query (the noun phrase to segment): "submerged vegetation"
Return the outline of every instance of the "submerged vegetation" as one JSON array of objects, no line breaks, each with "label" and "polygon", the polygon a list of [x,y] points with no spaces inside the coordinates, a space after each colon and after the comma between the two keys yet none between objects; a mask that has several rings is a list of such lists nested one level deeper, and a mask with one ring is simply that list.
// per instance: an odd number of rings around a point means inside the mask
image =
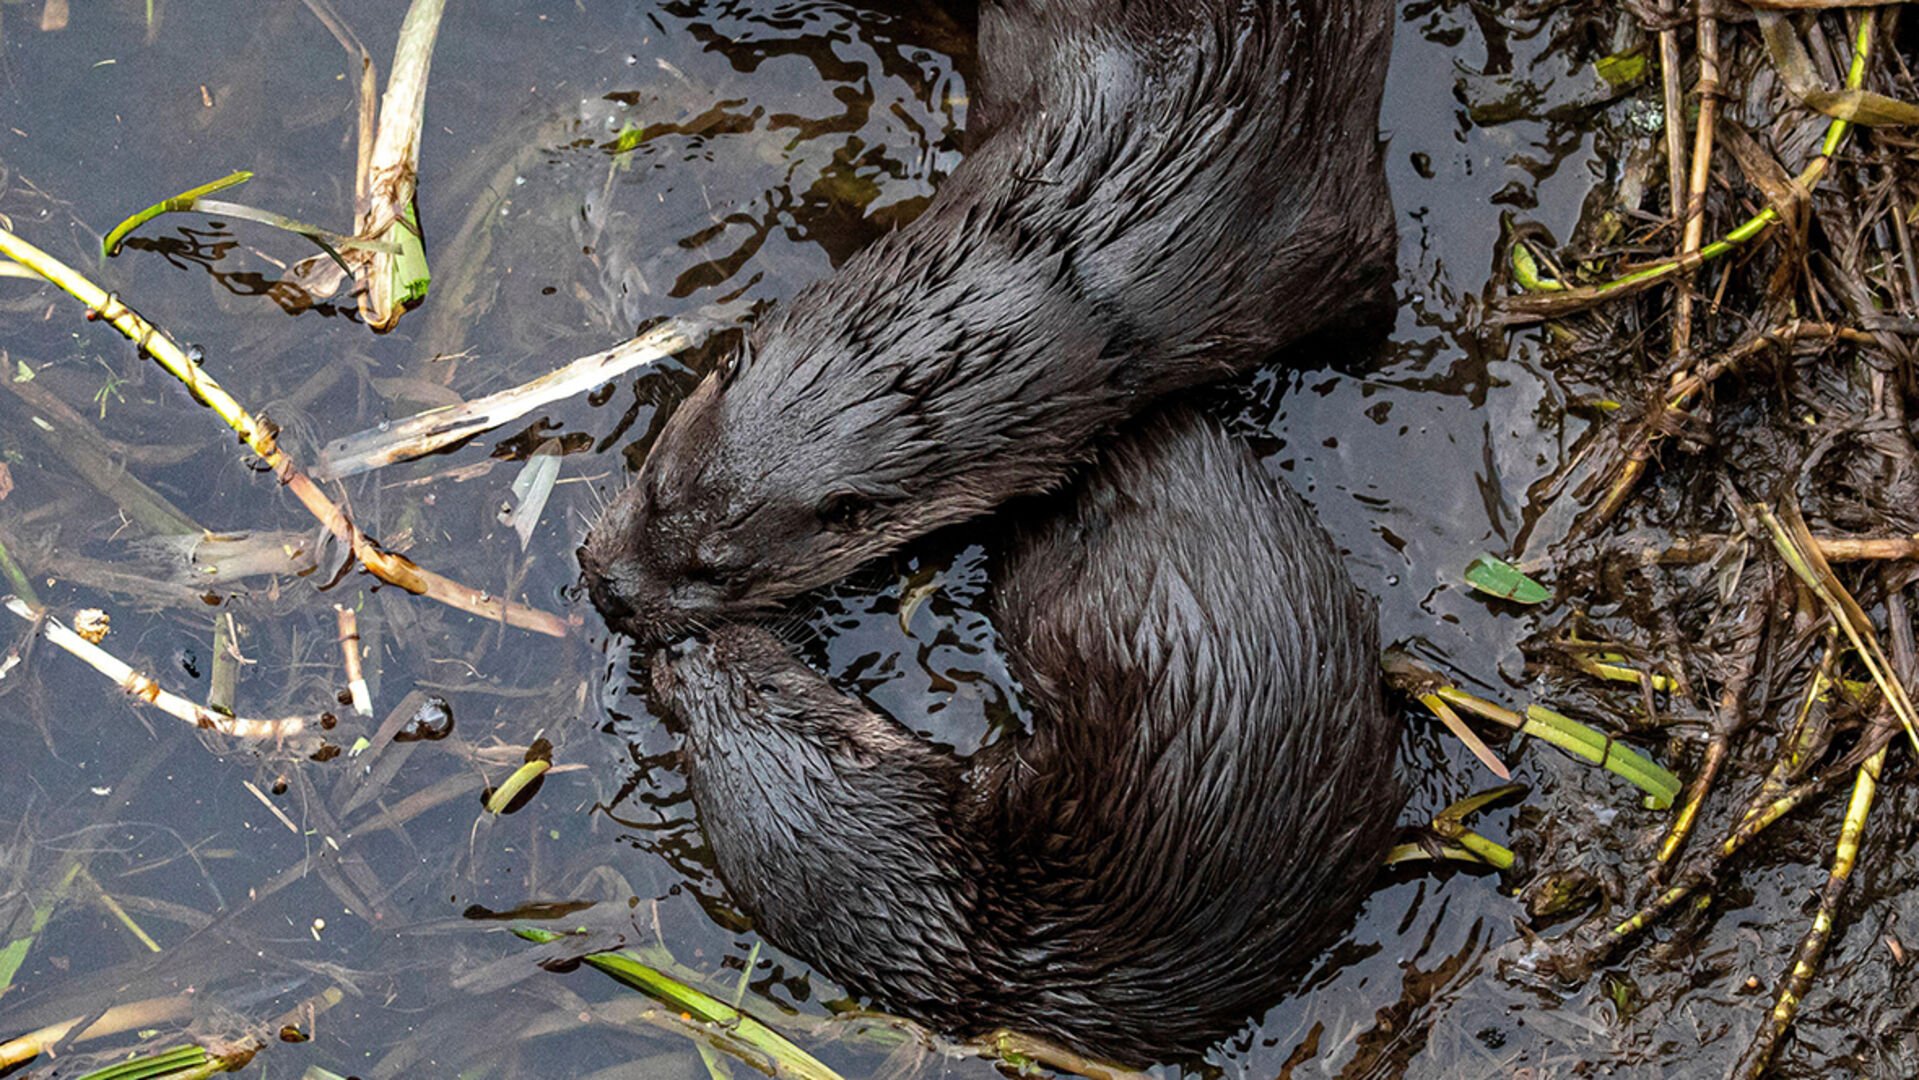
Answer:
[{"label": "submerged vegetation", "polygon": [[[0,1076],[181,1078],[262,1065],[305,1075],[890,1075],[962,1050],[1012,1067],[1110,1071],[1008,1033],[964,1049],[871,1015],[745,936],[706,864],[664,736],[625,689],[627,657],[567,604],[578,529],[707,359],[705,346],[917,209],[956,155],[967,40],[934,5],[883,18],[826,5],[771,21],[686,3],[583,21],[562,48],[537,44],[557,23],[459,9],[436,46],[437,3],[338,12],[321,0],[248,13],[258,51],[180,73],[205,13],[36,1],[0,9],[0,45],[79,49],[81,19],[117,56],[61,55],[100,84],[129,68],[178,95],[137,122],[158,136],[98,153],[144,159],[99,193],[51,105],[22,110],[0,169],[0,491],[0,847]],[[1367,568],[1393,567],[1416,528],[1447,538],[1420,595],[1380,572],[1395,681],[1471,750],[1409,733],[1430,823],[1397,848],[1370,923],[1322,962],[1309,991],[1229,1050],[1249,1071],[1461,1074],[1667,1068],[1700,1052],[1743,1075],[1911,1074],[1918,1023],[1901,919],[1919,919],[1919,868],[1902,848],[1913,826],[1919,458],[1910,411],[1919,386],[1919,160],[1912,18],[1894,6],[1781,11],[1565,2],[1497,11],[1432,0],[1407,5],[1397,59],[1458,98],[1458,142],[1508,161],[1484,183],[1507,222],[1450,240],[1418,200],[1482,166],[1432,160],[1456,134],[1393,122],[1403,228],[1459,264],[1497,265],[1486,290],[1415,253],[1391,363],[1348,380],[1352,440],[1393,422],[1463,437],[1490,415],[1521,417],[1526,451],[1452,489],[1434,475],[1353,496],[1367,523],[1341,534]],[[961,743],[1022,722],[977,604],[983,558],[963,539],[817,602],[818,659],[870,699],[917,692],[966,720],[934,734]],[[1338,529],[1343,496],[1307,399],[1298,418],[1257,420]],[[401,32],[384,98],[353,24]],[[324,250],[292,267],[273,232],[235,236],[232,219],[292,229]],[[215,172],[198,138],[251,169],[154,202]],[[553,973],[585,960],[646,997]],[[214,198],[246,179],[281,215]],[[1490,509],[1438,504],[1433,492],[1477,488]],[[1541,193],[1586,165],[1573,199]],[[1478,645],[1523,639],[1523,663]],[[353,303],[335,308],[329,287],[351,274]]]}]

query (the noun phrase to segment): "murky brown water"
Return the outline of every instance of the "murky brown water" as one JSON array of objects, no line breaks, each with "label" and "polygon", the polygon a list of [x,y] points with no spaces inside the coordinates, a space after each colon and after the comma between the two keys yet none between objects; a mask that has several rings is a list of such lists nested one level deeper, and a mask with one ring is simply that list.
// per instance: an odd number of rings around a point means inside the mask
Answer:
[{"label": "murky brown water", "polygon": [[[689,1040],[609,1013],[632,997],[593,972],[546,973],[479,993],[458,979],[525,947],[460,913],[553,898],[637,899],[677,961],[732,988],[749,964],[747,1002],[766,1018],[821,1016],[840,991],[730,928],[662,732],[628,682],[626,657],[570,589],[582,524],[618,484],[656,416],[694,380],[696,359],[562,405],[450,454],[353,480],[345,488],[360,523],[425,565],[535,604],[581,612],[595,629],[573,644],[509,633],[351,576],[316,597],[322,575],[234,593],[219,610],[157,589],[150,523],[129,519],[83,480],[19,394],[0,394],[0,449],[13,481],[0,520],[54,607],[109,607],[115,648],[192,698],[206,694],[215,620],[230,612],[241,627],[243,713],[309,711],[340,688],[332,604],[360,606],[377,716],[342,728],[348,743],[416,689],[445,698],[456,716],[454,737],[384,757],[373,781],[354,758],[316,764],[223,744],[129,704],[94,674],[43,647],[0,690],[0,942],[24,910],[57,901],[0,1003],[0,1037],[119,1001],[188,993],[203,1033],[266,1021],[333,985],[346,993],[303,1045],[269,1045],[258,1066],[282,1077],[315,1065],[348,1076],[708,1076]],[[932,4],[879,13],[831,3],[452,4],[432,72],[420,200],[436,274],[432,299],[385,338],[366,333],[345,303],[285,311],[269,286],[309,251],[298,238],[200,216],[162,218],[102,268],[96,237],[138,206],[240,167],[258,173],[234,198],[344,230],[350,209],[353,96],[340,49],[299,3],[165,3],[151,30],[139,3],[74,5],[65,29],[41,32],[37,2],[0,6],[0,208],[21,234],[96,275],[162,326],[205,347],[209,369],[241,400],[268,412],[307,460],[322,441],[462,395],[490,393],[626,337],[638,323],[730,297],[779,300],[921,206],[958,157],[969,36]],[[1562,466],[1585,428],[1530,334],[1504,340],[1475,319],[1509,209],[1567,236],[1589,194],[1616,181],[1617,134],[1643,139],[1645,101],[1586,102],[1593,53],[1572,12],[1522,17],[1439,0],[1402,8],[1384,120],[1401,233],[1401,312],[1378,356],[1312,358],[1255,380],[1242,413],[1274,467],[1310,499],[1381,606],[1385,637],[1493,693],[1528,683],[1519,650],[1532,622],[1465,592],[1458,573],[1478,553],[1507,551],[1528,519],[1527,490]],[[1414,869],[1383,878],[1356,927],[1262,1023],[1213,1056],[1223,1075],[1691,1075],[1731,1060],[1762,1007],[1746,976],[1769,980],[1796,939],[1805,873],[1791,865],[1749,872],[1687,959],[1635,960],[1584,987],[1555,987],[1523,974],[1523,911],[1494,876]],[[205,529],[311,531],[304,515],[180,389],[50,289],[0,278],[0,349],[105,437],[143,448],[126,468]],[[986,575],[981,551],[957,535],[813,600],[807,646],[840,682],[964,750],[1020,714],[977,607]],[[1593,845],[1639,846],[1656,820],[1609,776],[1530,746],[1512,753],[1531,799],[1478,822],[1495,839],[1524,840],[1545,818],[1578,819]],[[493,455],[572,432],[559,487],[527,549],[497,517],[520,465]],[[1405,738],[1415,821],[1492,780],[1420,717]],[[538,734],[554,742],[557,770],[521,813],[490,819],[478,803]],[[400,5],[356,2],[341,10],[378,57],[390,52]],[[798,1036],[851,1078],[890,1068],[884,1049]],[[1844,1055],[1843,1023],[1815,1009],[1808,1030]],[[154,955],[98,899],[104,892],[163,949]],[[981,1061],[935,1060],[937,1075],[992,1076]],[[80,558],[132,570],[148,587],[111,583]],[[1863,962],[1862,933],[1840,938],[1833,963]],[[76,862],[98,883],[51,891]],[[610,147],[636,125],[646,137],[627,153]],[[901,618],[903,592],[938,587]]]}]

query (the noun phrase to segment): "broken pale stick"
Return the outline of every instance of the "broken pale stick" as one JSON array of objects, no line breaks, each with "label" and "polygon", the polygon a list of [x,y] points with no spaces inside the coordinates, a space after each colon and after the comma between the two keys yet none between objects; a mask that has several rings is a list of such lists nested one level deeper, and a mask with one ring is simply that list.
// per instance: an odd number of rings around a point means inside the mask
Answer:
[{"label": "broken pale stick", "polygon": [[244,739],[277,739],[297,735],[308,729],[309,721],[306,717],[290,717],[272,720],[245,719],[226,715],[196,704],[163,689],[149,676],[136,670],[49,614],[35,609],[17,597],[8,595],[0,604],[22,619],[35,625],[39,636],[83,661],[114,682],[131,697],[199,728]]},{"label": "broken pale stick", "polygon": [[353,709],[358,715],[371,716],[373,712],[367,683],[364,676],[360,654],[360,637],[357,625],[357,616],[352,609],[336,604],[340,644],[342,649],[344,668],[349,681],[349,693]]},{"label": "broken pale stick", "polygon": [[627,372],[700,346],[713,332],[737,325],[739,310],[716,305],[689,316],[672,319],[611,349],[582,357],[554,371],[519,386],[462,404],[434,409],[332,441],[323,449],[314,472],[322,480],[339,479],[409,460],[443,449],[516,419],[541,407],[594,389]]}]

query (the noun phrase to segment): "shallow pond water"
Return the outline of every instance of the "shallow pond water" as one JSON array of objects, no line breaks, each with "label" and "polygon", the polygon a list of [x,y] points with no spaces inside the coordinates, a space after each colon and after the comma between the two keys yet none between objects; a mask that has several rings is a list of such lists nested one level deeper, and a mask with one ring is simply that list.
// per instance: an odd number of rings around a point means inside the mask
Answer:
[{"label": "shallow pond water", "polygon": [[[92,672],[42,647],[0,695],[0,930],[48,910],[0,1000],[0,1037],[120,1001],[187,995],[199,1034],[231,1034],[339,988],[340,1003],[297,1019],[312,1041],[268,1046],[254,1067],[269,1075],[707,1076],[694,1042],[633,1016],[635,999],[593,972],[511,971],[522,943],[465,913],[559,899],[631,901],[678,964],[781,1024],[849,1078],[889,1072],[911,1055],[814,1029],[840,990],[734,927],[661,731],[630,680],[630,658],[573,590],[579,534],[706,362],[693,355],[437,456],[348,481],[344,493],[366,531],[467,582],[586,619],[567,643],[508,632],[354,576],[257,579],[208,606],[177,580],[162,528],[98,493],[68,450],[78,424],[109,440],[110,459],[204,529],[314,532],[301,511],[178,386],[48,288],[0,278],[3,373],[71,407],[54,432],[26,393],[0,394],[0,527],[55,608],[108,607],[114,648],[191,698],[208,692],[216,620],[234,618],[243,713],[309,711],[341,689],[333,604],[359,609],[376,715],[340,721],[343,746],[422,692],[451,707],[453,735],[382,754],[372,774],[353,756],[320,764],[221,741],[131,704]],[[436,271],[431,300],[384,337],[367,332],[345,301],[302,302],[276,283],[309,251],[296,237],[202,215],[160,218],[103,267],[97,236],[139,206],[241,167],[257,175],[235,198],[344,231],[352,201],[353,89],[342,50],[301,4],[92,4],[43,27],[40,2],[0,5],[0,215],[205,352],[209,369],[308,459],[323,441],[428,407],[505,388],[630,335],[638,324],[726,299],[779,300],[920,207],[959,157],[971,36],[939,7],[760,1],[451,5],[430,82],[419,204]],[[1646,102],[1592,94],[1594,48],[1571,9],[1501,15],[1461,2],[1426,0],[1400,9],[1383,121],[1400,230],[1399,316],[1376,350],[1292,357],[1226,397],[1271,467],[1309,498],[1381,609],[1384,636],[1492,695],[1526,686],[1528,617],[1467,592],[1459,573],[1476,554],[1511,551],[1530,519],[1529,491],[1564,465],[1585,428],[1533,335],[1482,330],[1478,317],[1507,211],[1569,235],[1588,197],[1617,181],[1618,133],[1644,132]],[[1731,1060],[1764,998],[1744,980],[1777,970],[1799,923],[1794,870],[1755,871],[1694,958],[1561,987],[1524,975],[1525,913],[1496,875],[1417,868],[1383,875],[1356,924],[1267,1017],[1210,1058],[1221,1075],[1691,1075]],[[842,684],[963,750],[1022,717],[979,607],[988,567],[980,547],[954,534],[804,602],[805,648]],[[1481,831],[1511,844],[1546,817],[1590,823],[1589,843],[1639,846],[1656,823],[1614,779],[1536,747],[1511,747],[1529,809],[1484,815]],[[1493,781],[1422,716],[1407,713],[1408,824]],[[527,451],[552,437],[565,447],[560,484],[525,549],[500,515]],[[556,768],[520,812],[494,819],[479,804],[536,737],[552,741]],[[385,64],[400,5],[343,1],[340,13]],[[941,1057],[921,1066],[941,1076],[993,1076],[989,1063]],[[77,1076],[86,1054],[27,1067],[34,1076]],[[80,1051],[123,1051],[128,1035]]]}]

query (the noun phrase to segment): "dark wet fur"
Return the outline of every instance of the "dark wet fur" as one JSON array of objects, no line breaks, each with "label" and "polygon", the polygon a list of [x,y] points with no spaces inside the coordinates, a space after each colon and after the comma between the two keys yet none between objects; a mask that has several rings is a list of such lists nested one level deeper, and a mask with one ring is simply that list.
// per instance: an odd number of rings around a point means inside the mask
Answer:
[{"label": "dark wet fur", "polygon": [[[1381,296],[1393,238],[1375,131],[1390,14],[1384,0],[1008,0],[983,6],[971,152],[925,213],[777,311],[671,415],[635,481],[594,528],[580,554],[593,599],[611,623],[652,644],[694,629],[707,635],[656,658],[652,675],[664,709],[683,720],[693,796],[722,877],[767,938],[892,1009],[961,1032],[1013,1026],[1131,1062],[1195,1057],[1275,998],[1285,975],[1348,919],[1397,813],[1392,727],[1379,705],[1374,618],[1303,504],[1206,419],[1155,405],[1174,392],[1237,374]],[[831,687],[763,628],[736,625],[938,527],[1071,484],[1065,509],[1015,539],[994,591],[1005,647],[1034,704],[1035,731],[961,761]]]},{"label": "dark wet fur", "polygon": [[760,324],[737,356],[701,383],[670,419],[638,476],[592,531],[580,554],[593,600],[611,622],[647,642],[723,618],[750,618],[942,525],[981,515],[1010,498],[1058,488],[1116,428],[1166,394],[1251,369],[1281,346],[1381,298],[1390,268],[1392,228],[1375,131],[1390,31],[1385,0],[1008,0],[979,9],[981,72],[968,134],[974,148],[920,218],[864,250]]},{"label": "dark wet fur", "polygon": [[1015,537],[993,593],[997,620],[1035,713],[1035,731],[960,760],[835,690],[762,629],[734,626],[655,658],[653,673],[660,704],[683,723],[692,789],[721,877],[767,938],[890,1008],[965,1034],[1006,1027],[1049,1035],[1085,1052],[1135,1063],[1193,1058],[1273,1002],[1288,974],[1345,925],[1388,838],[1399,802],[1392,764],[1395,728],[1379,701],[1374,617],[1305,504],[1206,417],[1179,409],[1132,428],[1070,497],[1070,508]]}]

